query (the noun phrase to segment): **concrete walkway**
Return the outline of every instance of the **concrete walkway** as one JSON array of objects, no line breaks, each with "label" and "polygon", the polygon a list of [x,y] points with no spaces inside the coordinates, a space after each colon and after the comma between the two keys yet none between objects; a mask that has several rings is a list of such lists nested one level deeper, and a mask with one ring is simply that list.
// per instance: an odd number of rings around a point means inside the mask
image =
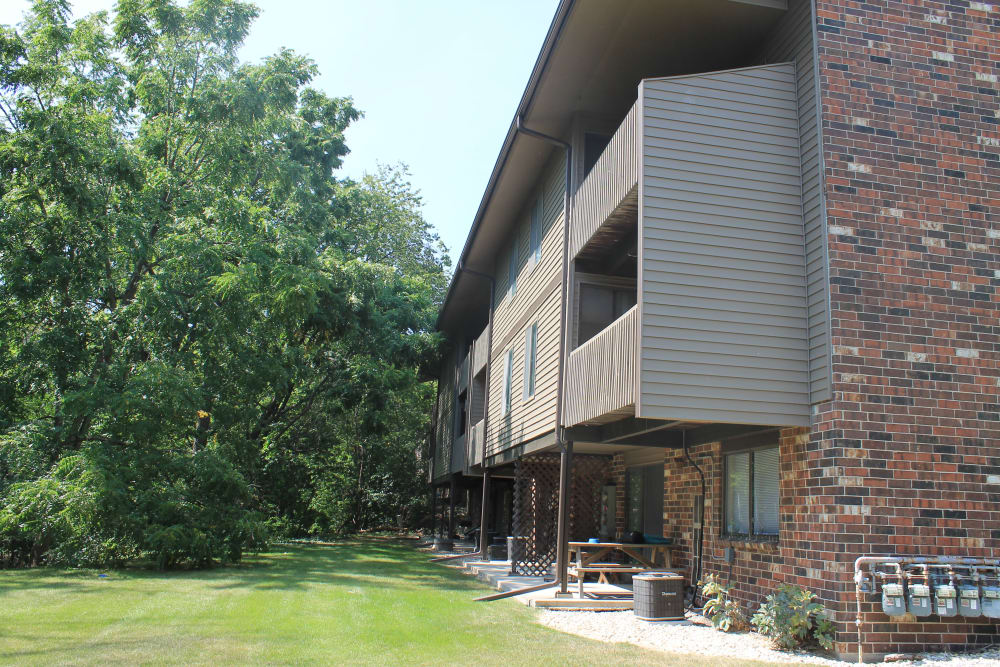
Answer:
[{"label": "concrete walkway", "polygon": [[[512,598],[526,605],[549,609],[632,610],[632,591],[630,585],[603,584],[589,582],[585,584],[583,601],[579,598],[576,584],[570,586],[571,597],[556,597],[555,587],[518,595]],[[496,561],[474,560],[469,557],[440,562],[442,565],[460,570],[464,573],[473,576],[500,592],[505,592],[528,588],[548,582],[555,582],[556,573],[553,565],[547,577],[510,574],[510,561]],[[453,551],[443,552],[428,552],[433,557],[455,556],[475,552],[475,545],[456,542]],[[432,546],[427,542],[426,549]]]}]

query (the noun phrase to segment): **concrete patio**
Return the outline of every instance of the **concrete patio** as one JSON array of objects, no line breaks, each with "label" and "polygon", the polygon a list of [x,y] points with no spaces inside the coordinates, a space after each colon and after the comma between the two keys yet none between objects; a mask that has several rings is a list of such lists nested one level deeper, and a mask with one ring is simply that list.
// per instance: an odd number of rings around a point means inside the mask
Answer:
[{"label": "concrete patio", "polygon": [[[555,569],[553,565],[548,576],[526,576],[510,574],[510,560],[475,560],[472,555],[468,558],[458,558],[439,562],[445,566],[455,568],[480,580],[499,592],[507,592],[530,588],[549,582],[553,582],[553,587],[512,596],[516,600],[525,605],[553,610],[605,610],[624,611],[633,609],[631,584],[604,584],[593,582],[585,583],[583,600],[578,596],[576,584],[570,586],[570,595],[566,597],[555,597]],[[452,551],[430,552],[431,543],[422,546],[435,558],[471,554],[475,551],[475,544],[456,542]]]}]

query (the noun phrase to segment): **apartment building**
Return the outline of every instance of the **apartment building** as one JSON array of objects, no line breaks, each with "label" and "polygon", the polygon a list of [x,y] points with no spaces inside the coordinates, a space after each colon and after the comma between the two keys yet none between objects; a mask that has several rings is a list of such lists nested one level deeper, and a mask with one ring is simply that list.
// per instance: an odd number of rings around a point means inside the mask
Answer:
[{"label": "apartment building", "polygon": [[[987,558],[1000,556],[1000,375],[998,341],[1000,121],[1000,5],[962,0],[621,0],[562,0],[500,151],[437,324],[449,339],[436,402],[431,485],[486,511],[486,536],[515,536],[514,567],[525,574],[545,571],[564,554],[566,540],[642,534],[670,538],[678,545],[676,562],[693,582],[710,572],[728,578],[740,600],[752,608],[780,583],[798,584],[817,593],[837,621],[837,653],[857,654],[855,559],[863,555]],[[996,641],[995,618],[887,617],[874,593],[861,595],[862,645],[866,655]]]}]

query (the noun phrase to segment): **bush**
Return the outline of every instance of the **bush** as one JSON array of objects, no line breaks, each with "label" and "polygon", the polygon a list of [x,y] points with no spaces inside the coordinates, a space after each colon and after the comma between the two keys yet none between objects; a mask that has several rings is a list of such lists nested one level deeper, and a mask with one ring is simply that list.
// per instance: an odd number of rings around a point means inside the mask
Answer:
[{"label": "bush", "polygon": [[785,584],[774,593],[769,595],[750,621],[760,633],[770,637],[776,647],[784,649],[791,649],[816,643],[826,649],[831,649],[833,644],[833,624],[826,618],[824,606],[816,600],[816,595],[802,588]]},{"label": "bush", "polygon": [[747,618],[742,609],[736,601],[729,598],[730,587],[719,582],[715,575],[709,575],[705,581],[699,583],[702,589],[702,594],[710,598],[706,602],[703,609],[703,614],[712,621],[714,627],[725,632],[743,631],[748,628]]}]

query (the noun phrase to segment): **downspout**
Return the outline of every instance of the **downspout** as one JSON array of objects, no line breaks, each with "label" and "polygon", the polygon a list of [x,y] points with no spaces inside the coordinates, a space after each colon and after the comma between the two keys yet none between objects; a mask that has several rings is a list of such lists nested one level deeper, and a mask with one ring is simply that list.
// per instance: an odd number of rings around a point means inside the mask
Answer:
[{"label": "downspout", "polygon": [[[495,278],[487,274],[466,268],[460,261],[456,269],[488,281],[490,289],[490,302],[488,316],[488,321],[485,393],[484,400],[482,456],[483,478],[479,548],[475,554],[485,558],[488,554],[488,537],[486,529],[489,509],[490,477],[490,472],[486,464],[486,440],[489,412],[489,390],[491,378],[492,362],[492,348],[494,321],[495,299]],[[470,397],[473,386],[472,378],[473,372],[470,363]],[[471,438],[471,423],[467,432]],[[471,404],[468,413],[471,422]]]},{"label": "downspout", "polygon": [[686,436],[688,432],[682,431],[682,445],[683,453],[688,463],[694,467],[700,476],[701,496],[701,508],[698,526],[697,525],[696,552],[696,560],[695,567],[692,573],[692,582],[695,587],[695,599],[698,595],[697,584],[701,579],[703,560],[703,542],[705,518],[706,483],[704,473],[690,455]]},{"label": "downspout", "polygon": [[568,557],[568,498],[573,445],[572,441],[567,441],[562,423],[564,390],[566,349],[569,333],[568,328],[569,262],[569,235],[571,215],[572,153],[571,144],[549,135],[526,128],[523,123],[523,118],[520,113],[516,119],[516,130],[520,133],[562,148],[566,155],[562,257],[562,288],[560,318],[560,334],[557,374],[557,394],[555,432],[560,451],[559,506],[557,528],[557,580],[559,584],[559,595],[563,596],[568,595],[567,561]]}]

